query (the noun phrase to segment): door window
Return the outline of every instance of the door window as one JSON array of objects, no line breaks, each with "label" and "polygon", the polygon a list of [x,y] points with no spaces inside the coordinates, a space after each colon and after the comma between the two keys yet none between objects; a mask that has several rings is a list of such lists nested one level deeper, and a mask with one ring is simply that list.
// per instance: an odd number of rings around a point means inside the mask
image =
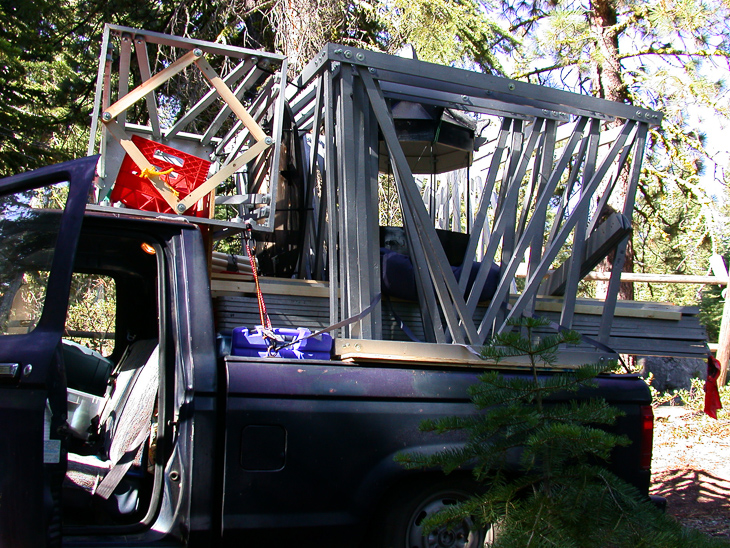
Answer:
[{"label": "door window", "polygon": [[61,183],[25,191],[0,197],[0,335],[29,333],[35,328],[41,316],[45,301],[47,285],[63,211],[68,193],[68,183]]}]

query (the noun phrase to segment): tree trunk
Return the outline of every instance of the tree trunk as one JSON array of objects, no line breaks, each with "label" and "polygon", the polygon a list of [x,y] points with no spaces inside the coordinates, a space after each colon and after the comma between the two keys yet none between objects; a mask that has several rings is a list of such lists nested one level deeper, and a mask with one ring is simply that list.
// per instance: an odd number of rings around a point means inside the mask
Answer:
[{"label": "tree trunk", "polygon": [[273,5],[272,11],[276,26],[277,46],[280,51],[288,57],[289,66],[296,70],[301,70],[305,65],[328,41],[332,41],[334,36],[344,37],[347,15],[347,5],[340,0],[277,0]]},{"label": "tree trunk", "polygon": [[[592,0],[589,21],[591,33],[595,40],[592,58],[592,74],[593,92],[598,97],[617,102],[630,103],[628,89],[622,77],[622,70],[619,59],[619,38],[615,28],[617,21],[616,0]],[[606,213],[615,212],[624,203],[629,184],[629,173],[625,169],[621,174],[608,207],[611,211]],[[634,247],[629,238],[623,272],[633,272],[634,258]],[[625,282],[620,286],[619,299],[633,300],[633,283]],[[613,253],[598,265],[596,270],[605,272],[610,271],[613,260]],[[608,286],[608,282],[597,282],[596,293],[597,298],[605,298]]]}]

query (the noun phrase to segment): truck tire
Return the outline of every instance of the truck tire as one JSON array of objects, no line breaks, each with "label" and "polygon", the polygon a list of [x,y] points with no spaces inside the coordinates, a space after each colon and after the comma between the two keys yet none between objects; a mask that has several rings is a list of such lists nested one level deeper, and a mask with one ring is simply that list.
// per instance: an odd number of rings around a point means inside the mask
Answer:
[{"label": "truck tire", "polygon": [[461,479],[445,478],[439,480],[420,483],[395,494],[383,511],[378,522],[376,536],[378,541],[373,544],[380,548],[482,548],[492,543],[492,530],[479,529],[470,518],[451,528],[443,526],[424,536],[423,520],[442,509],[468,498],[476,491],[474,482]]}]

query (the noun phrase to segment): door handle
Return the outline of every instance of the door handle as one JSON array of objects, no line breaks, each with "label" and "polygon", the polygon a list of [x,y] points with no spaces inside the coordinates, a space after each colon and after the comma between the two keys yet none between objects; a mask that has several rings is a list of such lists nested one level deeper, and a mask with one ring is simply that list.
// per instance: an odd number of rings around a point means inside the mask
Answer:
[{"label": "door handle", "polygon": [[20,363],[0,363],[0,378],[5,379],[10,378],[14,378],[17,374],[17,373],[20,368]]}]

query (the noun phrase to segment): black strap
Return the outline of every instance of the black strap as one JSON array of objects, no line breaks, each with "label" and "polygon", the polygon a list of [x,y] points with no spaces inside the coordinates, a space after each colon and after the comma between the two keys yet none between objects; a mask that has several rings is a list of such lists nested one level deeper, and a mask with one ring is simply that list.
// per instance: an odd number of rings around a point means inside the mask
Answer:
[{"label": "black strap", "polygon": [[[552,328],[559,332],[572,331],[576,332],[580,336],[581,340],[604,352],[615,355],[622,365],[627,373],[631,373],[631,371],[618,352],[606,345],[596,340],[586,336],[575,330],[570,329],[555,322],[548,320],[548,325]],[[532,318],[536,317],[533,313]]]},{"label": "black strap", "polygon": [[411,341],[416,342],[423,342],[418,338],[397,313],[390,300],[387,295],[384,295],[383,301],[387,305],[388,310],[399,325],[401,329]]},{"label": "black strap", "polygon": [[320,335],[346,326],[362,319],[372,312],[381,299],[381,295],[379,292],[372,300],[369,306],[356,315],[350,317],[337,323],[331,325],[325,328],[280,346],[276,346],[276,351],[312,337],[315,337]]}]

